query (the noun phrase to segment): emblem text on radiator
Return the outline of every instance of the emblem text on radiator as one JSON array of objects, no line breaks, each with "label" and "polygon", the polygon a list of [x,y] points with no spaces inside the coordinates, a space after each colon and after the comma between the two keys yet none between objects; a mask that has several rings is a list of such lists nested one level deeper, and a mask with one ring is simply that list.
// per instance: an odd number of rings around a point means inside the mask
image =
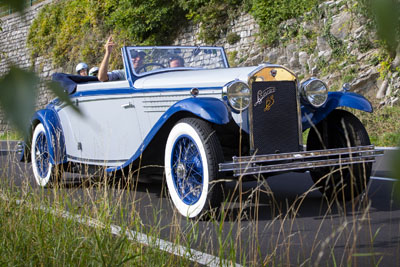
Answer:
[{"label": "emblem text on radiator", "polygon": [[275,87],[269,87],[263,90],[258,90],[257,95],[257,100],[253,107],[255,107],[260,104],[262,104],[262,100],[268,96],[274,93],[275,93],[276,89]]},{"label": "emblem text on radiator", "polygon": [[273,94],[269,96],[268,96],[266,100],[264,111],[265,113],[265,111],[269,111],[272,106],[274,103],[274,96]]}]

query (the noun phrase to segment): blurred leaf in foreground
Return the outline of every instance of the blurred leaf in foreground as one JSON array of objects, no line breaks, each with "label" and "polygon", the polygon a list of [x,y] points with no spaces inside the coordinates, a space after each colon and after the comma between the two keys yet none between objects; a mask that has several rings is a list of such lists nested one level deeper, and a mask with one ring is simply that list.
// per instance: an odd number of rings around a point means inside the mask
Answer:
[{"label": "blurred leaf in foreground", "polygon": [[49,81],[47,82],[47,86],[59,99],[59,100],[65,103],[78,113],[82,115],[82,114],[79,108],[73,104],[68,95],[61,86],[57,83],[53,81]]},{"label": "blurred leaf in foreground", "polygon": [[392,55],[395,54],[399,44],[400,36],[400,0],[371,0],[371,8],[376,20],[377,30],[379,38],[385,42],[389,51]]},{"label": "blurred leaf in foreground", "polygon": [[[371,0],[371,9],[374,15],[376,20],[377,30],[379,38],[385,42],[389,51],[393,57],[396,53],[400,53],[400,0]],[[393,173],[397,181],[395,184],[396,195],[398,200],[400,200],[400,150],[398,150],[395,155],[393,159],[390,159],[392,164]]]},{"label": "blurred leaf in foreground", "polygon": [[27,136],[29,124],[35,110],[35,104],[39,82],[39,78],[34,73],[20,69],[14,66],[12,66],[7,74],[0,78],[0,105],[6,117],[16,128],[19,132],[25,136]]}]

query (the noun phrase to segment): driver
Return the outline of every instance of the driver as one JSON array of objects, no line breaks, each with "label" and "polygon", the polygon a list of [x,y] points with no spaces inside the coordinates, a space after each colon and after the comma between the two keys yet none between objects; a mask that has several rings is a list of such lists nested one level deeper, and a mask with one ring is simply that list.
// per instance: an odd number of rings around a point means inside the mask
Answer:
[{"label": "driver", "polygon": [[[98,79],[103,82],[110,81],[122,80],[126,79],[125,74],[125,70],[114,70],[110,72],[108,72],[109,59],[112,51],[115,44],[113,40],[112,36],[110,36],[107,41],[105,45],[105,54],[100,66],[98,74]],[[143,61],[145,54],[146,53],[142,52],[133,51],[131,55],[132,59],[132,63],[135,70],[139,68],[143,65]]]}]

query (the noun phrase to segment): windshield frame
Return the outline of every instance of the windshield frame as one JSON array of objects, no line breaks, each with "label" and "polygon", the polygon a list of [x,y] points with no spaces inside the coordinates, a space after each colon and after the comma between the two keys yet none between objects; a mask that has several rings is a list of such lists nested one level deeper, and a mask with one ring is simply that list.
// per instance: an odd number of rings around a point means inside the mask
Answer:
[{"label": "windshield frame", "polygon": [[[165,72],[178,71],[192,70],[211,69],[229,68],[229,64],[223,47],[209,46],[124,46],[122,50],[124,55],[124,64],[127,76],[127,78],[130,77],[134,80],[138,78],[153,74]],[[207,50],[207,49],[219,51],[220,55],[217,57],[221,57],[223,66],[222,67],[214,68],[189,67],[173,67],[175,68],[168,67],[156,69],[141,73],[136,73],[132,62],[131,51],[134,50],[140,51],[147,50],[159,50],[172,50],[176,49],[178,50],[182,49],[182,50],[186,49],[190,50],[200,49]]]}]

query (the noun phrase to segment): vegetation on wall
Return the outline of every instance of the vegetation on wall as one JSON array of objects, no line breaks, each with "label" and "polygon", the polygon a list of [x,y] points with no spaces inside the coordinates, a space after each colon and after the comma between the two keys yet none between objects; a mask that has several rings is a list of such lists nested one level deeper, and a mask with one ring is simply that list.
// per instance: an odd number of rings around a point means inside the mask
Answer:
[{"label": "vegetation on wall", "polygon": [[199,38],[208,44],[215,44],[221,36],[229,36],[229,42],[234,43],[238,41],[238,37],[228,33],[232,22],[241,12],[248,12],[252,14],[260,25],[262,40],[267,44],[274,44],[279,38],[279,24],[283,21],[298,16],[314,7],[321,0],[290,0],[286,1],[272,0],[187,0],[147,0],[59,0],[43,8],[31,26],[27,42],[33,59],[39,56],[45,56],[51,58],[54,66],[61,66],[67,70],[72,70],[74,65],[83,60],[91,65],[100,63],[104,51],[103,46],[108,35],[112,34],[118,47],[111,59],[111,68],[121,67],[119,48],[123,45],[163,45],[170,44],[180,30],[192,22],[200,25]]},{"label": "vegetation on wall", "polygon": [[200,25],[200,29],[199,38],[208,43],[214,43],[223,35],[227,34],[231,22],[242,12],[248,12],[251,7],[251,0],[178,0],[182,8],[187,12],[186,17],[191,20]]},{"label": "vegetation on wall", "polygon": [[299,17],[309,11],[316,7],[322,0],[287,0],[283,1],[279,0],[272,0],[268,1],[262,0],[253,0],[252,8],[250,12],[254,17],[260,26],[260,32],[263,42],[268,45],[272,45],[276,44],[280,37],[279,25],[283,22],[290,19]]},{"label": "vegetation on wall", "polygon": [[183,10],[175,3],[163,0],[150,0],[146,1],[134,0],[75,0],[67,1],[61,0],[48,5],[42,9],[31,26],[27,42],[32,54],[32,58],[39,56],[49,56],[55,66],[71,67],[82,60],[92,65],[100,63],[104,52],[103,46],[108,35],[112,34],[117,46],[111,60],[111,67],[121,67],[119,48],[124,45],[144,45],[148,44],[157,45],[168,43],[175,37],[178,27],[185,18]]}]

